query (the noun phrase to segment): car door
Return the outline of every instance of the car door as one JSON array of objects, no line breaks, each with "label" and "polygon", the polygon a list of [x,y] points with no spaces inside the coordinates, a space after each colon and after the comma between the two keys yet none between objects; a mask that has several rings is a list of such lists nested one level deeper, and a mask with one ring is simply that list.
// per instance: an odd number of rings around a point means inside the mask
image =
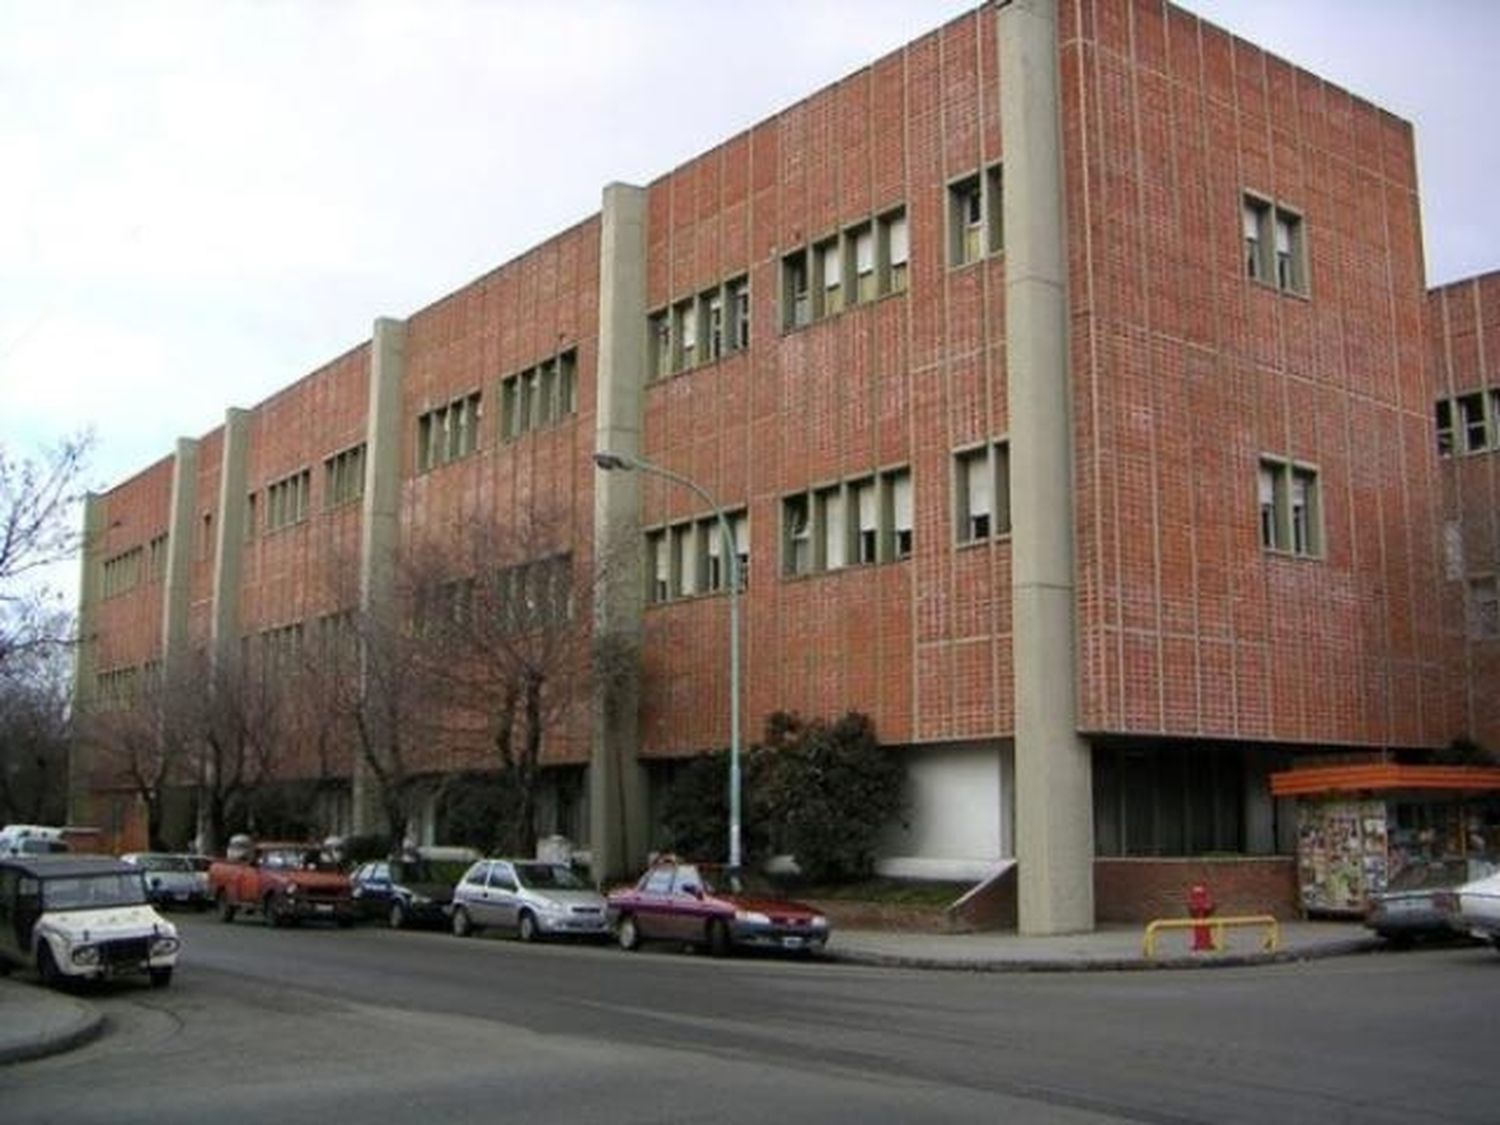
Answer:
[{"label": "car door", "polygon": [[703,936],[707,909],[704,903],[704,882],[701,874],[695,866],[683,863],[674,869],[670,893],[671,911],[671,937],[693,942]]},{"label": "car door", "polygon": [[476,925],[484,925],[486,882],[490,866],[489,862],[477,862],[471,866],[455,889],[454,898],[455,905],[461,905]]},{"label": "car door", "polygon": [[496,862],[492,866],[488,882],[490,904],[493,911],[494,925],[512,929],[517,925],[518,913],[519,887],[514,867],[510,863]]},{"label": "car door", "polygon": [[370,862],[361,867],[352,878],[353,888],[352,892],[359,913],[368,917],[383,917],[388,909],[391,896],[389,864],[381,862]]},{"label": "car door", "polygon": [[674,865],[662,864],[651,869],[641,881],[633,909],[638,932],[644,937],[660,939],[673,936],[672,905],[670,895]]}]

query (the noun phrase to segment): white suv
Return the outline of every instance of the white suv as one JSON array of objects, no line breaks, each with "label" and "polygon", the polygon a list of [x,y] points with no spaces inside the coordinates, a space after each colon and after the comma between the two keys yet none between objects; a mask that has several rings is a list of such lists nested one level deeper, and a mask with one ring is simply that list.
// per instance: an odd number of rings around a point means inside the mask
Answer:
[{"label": "white suv", "polygon": [[0,974],[18,966],[35,968],[45,985],[54,986],[73,979],[94,979],[130,974],[145,974],[155,988],[169,984],[181,945],[176,928],[149,906],[142,871],[111,857],[53,855],[0,858]]}]

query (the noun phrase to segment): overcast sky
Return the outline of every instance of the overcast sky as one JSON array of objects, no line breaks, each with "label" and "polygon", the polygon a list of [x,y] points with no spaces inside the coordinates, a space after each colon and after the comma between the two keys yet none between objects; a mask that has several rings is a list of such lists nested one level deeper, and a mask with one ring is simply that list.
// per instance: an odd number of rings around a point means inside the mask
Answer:
[{"label": "overcast sky", "polygon": [[[23,455],[87,426],[98,436],[87,483],[108,487],[221,422],[227,405],[250,406],[367,338],[375,315],[405,316],[598,209],[601,186],[613,179],[642,183],[974,5],[960,0],[367,0],[177,0],[0,0],[0,444]],[[1500,0],[1188,0],[1187,7],[1415,122],[1430,282],[1436,283],[1499,268],[1500,129],[1489,116],[1499,88]]]}]

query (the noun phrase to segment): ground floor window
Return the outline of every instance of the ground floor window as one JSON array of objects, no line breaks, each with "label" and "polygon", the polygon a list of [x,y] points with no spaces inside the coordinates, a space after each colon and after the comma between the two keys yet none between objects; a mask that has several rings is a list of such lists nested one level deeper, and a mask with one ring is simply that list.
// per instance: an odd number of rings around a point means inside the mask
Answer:
[{"label": "ground floor window", "polygon": [[1214,853],[1244,854],[1251,850],[1247,845],[1247,801],[1258,798],[1249,779],[1262,780],[1259,772],[1248,769],[1247,756],[1253,750],[1200,744],[1180,745],[1127,745],[1095,747],[1093,758],[1095,849],[1098,856],[1199,856]]}]

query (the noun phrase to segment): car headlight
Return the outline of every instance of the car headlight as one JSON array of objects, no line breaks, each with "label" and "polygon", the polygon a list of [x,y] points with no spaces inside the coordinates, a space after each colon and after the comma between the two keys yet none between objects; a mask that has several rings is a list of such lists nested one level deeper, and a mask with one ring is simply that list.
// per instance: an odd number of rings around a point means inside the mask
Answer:
[{"label": "car headlight", "polygon": [[736,910],[735,921],[745,924],[767,926],[771,924],[770,918],[762,912],[754,911]]},{"label": "car headlight", "polygon": [[295,884],[289,884],[284,888],[283,893],[289,897],[293,897],[299,893],[299,887]]},{"label": "car headlight", "polygon": [[175,953],[180,947],[180,942],[176,937],[168,936],[158,936],[152,940],[150,948],[150,956],[155,957],[165,956]]},{"label": "car headlight", "polygon": [[809,922],[810,926],[815,929],[826,929],[828,925],[827,917],[820,915],[814,915]]},{"label": "car headlight", "polygon": [[543,898],[538,898],[535,903],[536,907],[543,912],[549,914],[566,913],[566,907],[557,901]]},{"label": "car headlight", "polygon": [[72,963],[79,966],[90,966],[99,964],[99,950],[97,946],[89,945],[84,945],[73,950],[71,954]]},{"label": "car headlight", "polygon": [[422,906],[431,904],[432,900],[429,896],[417,894],[410,895],[410,904],[416,906]]}]

